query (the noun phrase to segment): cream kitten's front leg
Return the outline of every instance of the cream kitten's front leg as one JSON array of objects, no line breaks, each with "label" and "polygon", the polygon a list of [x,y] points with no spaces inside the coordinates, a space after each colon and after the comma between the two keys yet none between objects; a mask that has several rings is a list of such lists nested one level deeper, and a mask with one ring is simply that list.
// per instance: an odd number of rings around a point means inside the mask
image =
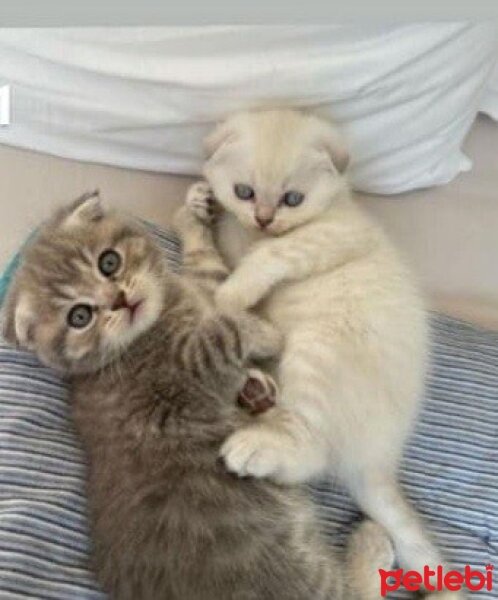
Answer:
[{"label": "cream kitten's front leg", "polygon": [[283,283],[302,280],[312,275],[332,270],[363,255],[375,242],[375,231],[363,223],[347,226],[340,223],[325,222],[304,227],[298,231],[289,233],[279,238],[269,238],[256,243],[225,282],[221,285],[216,294],[216,302],[220,308],[239,311],[251,308],[264,298],[278,285]]},{"label": "cream kitten's front leg", "polygon": [[241,263],[229,277],[218,289],[215,296],[216,304],[220,309],[238,312],[252,308],[261,300],[268,295],[272,288],[280,282],[288,278],[292,270],[291,266],[287,261],[276,256],[267,248],[260,247],[243,259]]}]

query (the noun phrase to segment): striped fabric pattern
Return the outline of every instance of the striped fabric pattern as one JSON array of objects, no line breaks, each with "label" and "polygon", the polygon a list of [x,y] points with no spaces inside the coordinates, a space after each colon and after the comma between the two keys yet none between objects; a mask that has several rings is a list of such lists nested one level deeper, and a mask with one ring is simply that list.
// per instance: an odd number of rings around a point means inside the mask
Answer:
[{"label": "striped fabric pattern", "polygon": [[[0,341],[0,599],[104,600],[105,596],[95,583],[88,561],[90,542],[88,537],[84,488],[84,458],[68,414],[66,386],[55,373],[41,365],[30,354],[11,349]],[[487,563],[498,564],[498,336],[435,314],[432,320],[433,340],[433,364],[428,383],[426,404],[416,431],[407,450],[401,473],[403,488],[422,514],[439,545],[456,567],[470,566],[482,570]],[[334,484],[324,483],[313,488],[324,529],[330,536],[331,544],[341,547],[359,515],[345,493]],[[168,234],[152,227],[153,233],[164,248],[173,266],[178,264],[178,245]],[[497,592],[482,592],[471,596],[475,598],[497,597]],[[400,593],[392,598],[408,597]]]}]

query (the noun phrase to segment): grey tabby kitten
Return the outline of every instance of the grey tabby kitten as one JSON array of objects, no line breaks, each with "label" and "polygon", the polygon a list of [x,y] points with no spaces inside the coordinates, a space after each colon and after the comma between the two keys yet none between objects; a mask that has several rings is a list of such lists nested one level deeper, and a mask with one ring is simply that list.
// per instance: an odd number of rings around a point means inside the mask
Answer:
[{"label": "grey tabby kitten", "polygon": [[[236,318],[216,313],[210,298],[216,286],[228,273],[213,246],[210,230],[185,207],[176,220],[184,246],[185,275],[179,276],[169,270],[162,253],[137,225],[105,211],[98,196],[91,195],[60,211],[44,226],[26,250],[6,305],[5,338],[35,352],[44,363],[62,372],[69,379],[74,420],[88,456],[88,494],[95,570],[103,587],[114,600],[329,600],[354,597],[344,590],[344,575],[322,542],[309,500],[301,490],[254,479],[239,480],[227,473],[217,457],[226,437],[253,418],[237,406],[235,399],[247,380],[249,360],[273,357],[280,351],[280,338],[269,324],[247,314]],[[359,548],[368,547],[371,556],[385,548],[383,535],[369,523],[353,539],[351,565],[361,565]]]}]

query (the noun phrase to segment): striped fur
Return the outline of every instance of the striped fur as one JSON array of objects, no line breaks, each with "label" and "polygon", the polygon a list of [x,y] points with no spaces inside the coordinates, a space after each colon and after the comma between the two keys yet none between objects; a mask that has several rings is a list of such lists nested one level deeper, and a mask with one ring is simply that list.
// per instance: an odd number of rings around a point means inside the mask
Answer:
[{"label": "striped fur", "polygon": [[[157,248],[143,232],[102,211],[92,198],[50,221],[26,251],[7,305],[6,332],[36,352],[46,364],[56,366],[68,379],[72,415],[84,448],[88,466],[87,475],[88,506],[92,536],[92,563],[99,582],[113,600],[342,600],[343,580],[336,560],[323,541],[308,495],[301,488],[283,488],[271,482],[235,479],[217,459],[225,438],[252,419],[234,401],[247,379],[247,361],[272,357],[280,350],[280,337],[269,324],[248,315],[227,316],[216,313],[208,298],[216,284],[221,262],[212,252],[211,234],[199,220],[176,221],[184,243],[187,265],[184,278],[167,269]],[[105,285],[124,286],[138,268],[143,274],[141,291],[161,292],[162,305],[158,311],[129,321],[129,331],[123,326],[112,347],[102,351],[106,314],[126,308],[114,309],[115,296],[106,303],[97,299],[100,284],[91,264],[102,248],[120,248],[123,268]],[[59,307],[59,292],[74,298],[76,292],[98,303],[98,314],[88,327],[96,330],[84,340],[92,347],[78,358],[75,332],[64,333],[66,306]],[[145,329],[140,327],[140,318],[152,318]],[[59,467],[52,466],[50,473],[57,478]],[[64,528],[56,524],[55,529],[63,536]],[[149,295],[143,300],[148,311]],[[30,311],[23,303],[27,295]]]}]

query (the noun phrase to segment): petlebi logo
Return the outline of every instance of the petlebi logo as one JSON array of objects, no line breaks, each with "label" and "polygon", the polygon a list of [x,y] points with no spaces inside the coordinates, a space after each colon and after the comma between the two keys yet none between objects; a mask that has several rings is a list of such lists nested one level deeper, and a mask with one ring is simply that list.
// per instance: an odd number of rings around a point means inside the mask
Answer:
[{"label": "petlebi logo", "polygon": [[389,591],[397,591],[400,587],[411,592],[426,591],[430,592],[451,591],[460,591],[463,587],[470,591],[478,591],[485,590],[490,592],[493,588],[493,565],[487,564],[484,570],[474,570],[469,565],[465,566],[463,573],[455,570],[445,571],[441,565],[437,566],[435,571],[424,565],[424,572],[412,571],[405,571],[401,569],[389,571],[379,569],[381,597],[385,597]]}]

